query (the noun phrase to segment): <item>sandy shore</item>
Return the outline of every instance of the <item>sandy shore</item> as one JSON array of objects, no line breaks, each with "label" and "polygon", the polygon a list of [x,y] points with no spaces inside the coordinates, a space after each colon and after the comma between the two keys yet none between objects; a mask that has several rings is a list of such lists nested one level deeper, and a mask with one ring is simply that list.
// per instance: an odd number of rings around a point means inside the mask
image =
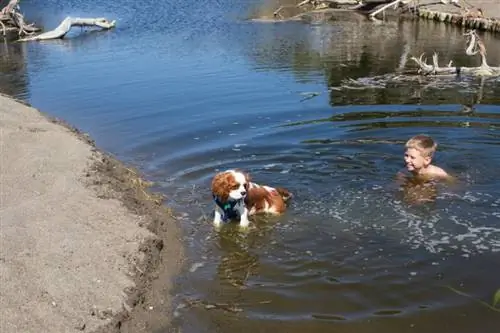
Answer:
[{"label": "sandy shore", "polygon": [[181,267],[182,248],[176,223],[160,198],[147,191],[147,184],[138,177],[137,173],[96,149],[87,137],[25,105],[0,94],[0,329],[1,333],[58,332],[150,332],[149,321],[159,326],[167,326],[169,321],[170,287],[168,283]]}]

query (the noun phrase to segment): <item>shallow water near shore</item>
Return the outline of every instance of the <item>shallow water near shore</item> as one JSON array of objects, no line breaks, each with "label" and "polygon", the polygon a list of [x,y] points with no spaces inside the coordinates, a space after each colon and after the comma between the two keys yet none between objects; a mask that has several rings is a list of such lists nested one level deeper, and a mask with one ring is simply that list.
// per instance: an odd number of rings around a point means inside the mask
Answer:
[{"label": "shallow water near shore", "polygon": [[[405,75],[400,66],[404,50],[414,55],[439,51],[442,64],[452,59],[461,66],[478,66],[479,59],[464,56],[463,30],[430,22],[390,22],[381,26],[344,13],[328,24],[270,23],[248,21],[249,13],[259,12],[251,1],[115,2],[108,1],[50,0],[41,5],[31,0],[21,3],[27,15],[51,28],[66,16],[104,16],[119,21],[115,31],[81,34],[76,30],[67,40],[0,46],[0,91],[26,100],[43,111],[62,118],[91,135],[99,146],[141,169],[167,197],[167,204],[176,210],[184,232],[189,262],[184,273],[177,278],[175,324],[185,332],[318,332],[330,329],[342,332],[497,332],[500,326],[500,314],[487,306],[500,285],[500,182],[497,171],[500,160],[500,86],[497,78],[416,78]],[[215,171],[234,167],[248,170],[256,182],[287,187],[295,196],[285,216],[257,219],[249,233],[240,233],[231,225],[218,234],[209,225],[213,207],[208,184]],[[403,142],[418,133],[430,134],[440,143],[435,162],[457,177],[458,184],[438,187],[433,203],[412,204],[392,179],[402,167]],[[500,64],[500,38],[484,34],[490,65]]]}]

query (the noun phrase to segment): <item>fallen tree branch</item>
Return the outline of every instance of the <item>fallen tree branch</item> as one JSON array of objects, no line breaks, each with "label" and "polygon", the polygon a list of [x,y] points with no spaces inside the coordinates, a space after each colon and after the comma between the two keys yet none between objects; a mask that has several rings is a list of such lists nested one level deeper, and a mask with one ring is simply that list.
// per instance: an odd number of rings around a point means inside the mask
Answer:
[{"label": "fallen tree branch", "polygon": [[419,58],[411,57],[410,59],[416,63],[419,67],[418,73],[425,75],[451,75],[449,74],[459,75],[462,73],[484,76],[500,76],[500,67],[492,67],[487,64],[486,57],[486,48],[474,29],[464,34],[468,40],[468,45],[465,51],[466,55],[471,56],[475,55],[479,53],[481,57],[481,66],[475,67],[464,67],[452,66],[452,62],[451,60],[447,66],[439,67],[438,54],[434,53],[432,60],[432,64],[428,64],[423,53]]},{"label": "fallen tree branch", "polygon": [[8,4],[0,10],[0,22],[3,29],[3,35],[6,36],[6,31],[17,31],[18,35],[21,36],[30,35],[41,30],[32,24],[28,24],[25,22],[23,14],[20,12],[19,1],[21,0],[10,0]]},{"label": "fallen tree branch", "polygon": [[77,26],[81,27],[88,26],[96,26],[105,29],[110,29],[115,27],[116,21],[114,20],[110,22],[105,18],[76,18],[68,17],[63,20],[59,26],[52,30],[41,34],[24,38],[19,39],[19,41],[29,41],[44,40],[64,38],[65,35],[70,31],[72,27]]},{"label": "fallen tree branch", "polygon": [[5,26],[1,20],[0,19],[0,24],[2,28],[2,35],[5,36],[6,36],[7,30],[6,26]]},{"label": "fallen tree branch", "polygon": [[41,29],[35,26],[33,23],[29,24],[25,22],[24,15],[21,13],[19,5],[20,0],[9,0],[8,4],[0,10],[0,30],[3,36],[7,36],[7,33],[17,33],[19,38],[18,41],[29,41],[55,39],[62,38],[70,31],[73,26],[78,26],[82,27],[87,26],[95,26],[104,29],[114,28],[116,21],[109,21],[105,18],[74,18],[68,17],[64,19],[58,27],[53,30],[36,35]]},{"label": "fallen tree branch", "polygon": [[[338,6],[352,5],[359,4],[361,0],[304,0],[296,5],[283,5],[281,6],[273,12],[273,16],[283,18],[281,14],[282,11],[287,8],[301,8],[309,4],[312,8],[312,11]],[[307,10],[301,14],[309,12]]]},{"label": "fallen tree branch", "polygon": [[10,0],[8,4],[2,9],[0,13],[3,15],[7,15],[13,12],[15,11],[13,10],[19,9],[19,1],[21,0]]},{"label": "fallen tree branch", "polygon": [[392,6],[397,9],[397,5],[406,0],[395,0],[385,5],[369,14],[369,18],[374,19],[376,15],[382,12],[383,12],[387,9]]},{"label": "fallen tree branch", "polygon": [[423,53],[419,58],[413,57],[409,58],[416,63],[419,67],[418,72],[423,75],[451,75],[470,74],[482,76],[496,76],[500,75],[500,67],[486,67],[482,66],[476,67],[466,67],[452,66],[452,61],[446,66],[440,67],[438,63],[438,54],[434,53],[433,57],[432,64],[428,64],[424,58]]}]

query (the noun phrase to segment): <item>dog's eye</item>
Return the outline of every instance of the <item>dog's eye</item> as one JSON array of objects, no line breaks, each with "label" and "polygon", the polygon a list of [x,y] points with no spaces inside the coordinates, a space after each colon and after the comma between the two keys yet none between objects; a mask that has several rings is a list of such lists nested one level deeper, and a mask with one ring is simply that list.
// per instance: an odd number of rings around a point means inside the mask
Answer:
[{"label": "dog's eye", "polygon": [[245,183],[244,186],[245,190],[248,190],[248,183]]},{"label": "dog's eye", "polygon": [[240,185],[238,184],[236,184],[232,186],[231,189],[233,190],[237,190],[238,189]]}]

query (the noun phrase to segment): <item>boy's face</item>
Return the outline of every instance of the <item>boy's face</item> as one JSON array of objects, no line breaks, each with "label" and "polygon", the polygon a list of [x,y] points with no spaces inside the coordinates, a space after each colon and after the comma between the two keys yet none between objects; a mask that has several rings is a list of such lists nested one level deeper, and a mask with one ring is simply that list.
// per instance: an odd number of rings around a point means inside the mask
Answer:
[{"label": "boy's face", "polygon": [[406,166],[407,170],[413,173],[417,173],[421,170],[429,165],[431,161],[431,157],[429,156],[424,156],[421,151],[418,150],[414,148],[408,148],[405,152],[404,159]]}]

